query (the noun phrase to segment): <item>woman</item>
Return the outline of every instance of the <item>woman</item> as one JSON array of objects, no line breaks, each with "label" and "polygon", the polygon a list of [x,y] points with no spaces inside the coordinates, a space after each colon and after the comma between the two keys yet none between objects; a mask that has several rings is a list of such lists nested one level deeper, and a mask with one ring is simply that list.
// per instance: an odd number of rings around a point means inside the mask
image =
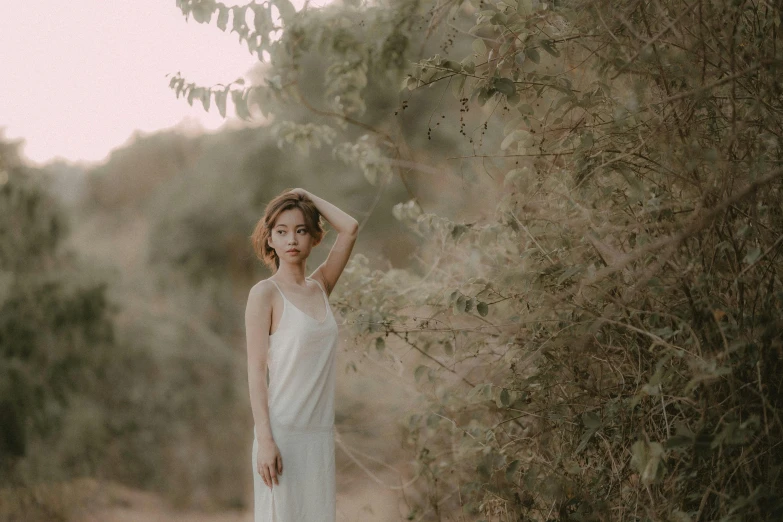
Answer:
[{"label": "woman", "polygon": [[[271,277],[254,285],[249,293],[245,316],[247,344],[249,390],[254,423],[253,461],[255,522],[335,522],[334,399],[335,362],[338,328],[327,300],[348,261],[358,233],[358,222],[339,208],[299,188],[280,194],[268,204],[251,237],[256,255],[275,272]],[[326,259],[309,277],[305,277],[307,259],[312,249],[319,244],[324,234],[319,216],[324,217],[339,233]]]}]

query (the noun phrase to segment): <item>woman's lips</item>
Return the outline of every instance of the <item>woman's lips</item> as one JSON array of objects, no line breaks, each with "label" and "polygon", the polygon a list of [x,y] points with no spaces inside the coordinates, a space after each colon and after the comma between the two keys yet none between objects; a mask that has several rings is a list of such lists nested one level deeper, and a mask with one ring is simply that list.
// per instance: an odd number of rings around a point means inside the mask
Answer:
[{"label": "woman's lips", "polygon": [[292,250],[288,250],[285,252],[290,253],[298,253],[299,251],[294,249]]}]

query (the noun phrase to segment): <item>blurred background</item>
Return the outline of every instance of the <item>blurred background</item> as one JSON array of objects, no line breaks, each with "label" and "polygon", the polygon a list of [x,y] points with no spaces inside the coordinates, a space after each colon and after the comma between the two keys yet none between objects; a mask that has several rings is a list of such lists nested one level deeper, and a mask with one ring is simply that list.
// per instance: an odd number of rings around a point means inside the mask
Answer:
[{"label": "blurred background", "polygon": [[[348,166],[325,148],[306,155],[280,145],[269,116],[243,122],[231,108],[225,117],[176,97],[166,76],[178,72],[206,84],[263,77],[265,65],[228,35],[189,19],[171,2],[143,0],[122,5],[82,0],[66,3],[42,0],[4,4],[0,46],[11,51],[0,76],[0,167],[2,199],[0,303],[0,453],[2,457],[0,514],[6,520],[206,520],[252,519],[251,445],[253,421],[248,401],[243,309],[250,286],[272,274],[254,256],[248,239],[267,202],[286,188],[301,186],[338,206],[363,222],[362,236],[354,251],[381,268],[407,265],[418,240],[392,216],[391,206],[406,198],[407,189],[399,180],[373,188],[359,169]],[[396,436],[401,413],[412,392],[409,382],[376,361],[363,364],[364,348],[346,331],[340,342],[337,419],[341,435],[337,453],[341,520],[396,520],[399,492],[382,484],[398,487],[409,457]],[[374,92],[369,119],[385,118],[385,107],[398,103],[396,83]],[[332,231],[307,264],[310,272],[324,260],[336,234]],[[301,108],[285,117],[308,122],[309,112]],[[429,174],[422,189],[438,190]],[[311,77],[324,73],[313,59]],[[409,189],[418,190],[419,180],[408,180]],[[308,94],[317,97],[318,85],[313,82]]]},{"label": "blurred background", "polygon": [[[378,262],[392,252],[395,263],[404,263],[411,247],[387,208],[400,196],[400,187],[391,187],[369,212],[374,197],[358,172],[342,172],[327,153],[305,159],[278,148],[264,121],[249,124],[192,106],[174,96],[164,75],[180,71],[200,81],[216,83],[252,73],[256,60],[225,34],[185,19],[174,3],[155,0],[122,4],[86,1],[68,2],[5,2],[0,43],[9,53],[3,65],[0,108],[2,193],[2,276],[0,421],[3,488],[49,487],[26,501],[14,520],[59,520],[74,515],[86,495],[97,520],[171,520],[167,507],[236,510],[241,521],[252,506],[251,462],[252,420],[248,403],[243,321],[246,293],[255,282],[270,275],[252,253],[248,238],[267,201],[287,187],[302,186],[367,221],[365,241],[356,248]],[[369,432],[393,426],[393,416],[368,415],[373,406],[359,400],[372,378],[340,372],[340,418],[347,428],[346,443],[369,439]],[[361,472],[345,457],[340,459],[341,490],[354,489]],[[342,339],[341,371],[354,356],[350,338]],[[325,258],[328,240],[307,264],[311,271]],[[365,504],[358,499],[342,509],[358,512]]]},{"label": "blurred background", "polygon": [[[783,516],[781,422],[781,181],[781,10],[776,6],[743,0],[682,5],[677,1],[319,1],[221,2],[198,0],[112,2],[35,0],[3,3],[0,43],[6,58],[0,66],[0,521],[252,521],[252,416],[248,399],[244,311],[249,288],[271,274],[255,256],[248,239],[267,202],[286,188],[302,187],[353,215],[362,225],[350,262],[330,299],[340,327],[336,410],[339,521],[446,520],[626,521],[779,520]],[[308,273],[324,260],[337,234],[329,227],[324,241],[308,261]]]}]

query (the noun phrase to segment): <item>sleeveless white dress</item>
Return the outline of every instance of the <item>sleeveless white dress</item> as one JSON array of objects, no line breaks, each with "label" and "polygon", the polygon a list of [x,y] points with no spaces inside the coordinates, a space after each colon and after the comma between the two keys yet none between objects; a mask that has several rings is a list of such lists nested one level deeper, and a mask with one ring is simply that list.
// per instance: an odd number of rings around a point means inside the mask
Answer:
[{"label": "sleeveless white dress", "polygon": [[252,454],[252,465],[254,481],[254,522],[334,522],[336,518],[334,415],[335,363],[338,336],[338,328],[325,291],[318,281],[308,278],[317,283],[323,294],[326,310],[324,318],[321,322],[303,312],[290,302],[277,284],[273,282],[282,295],[284,306],[278,327],[269,338],[268,366],[269,370],[268,396],[270,423],[273,438],[281,453],[283,464],[283,472],[271,489],[265,485],[256,467],[258,444],[254,431]]}]

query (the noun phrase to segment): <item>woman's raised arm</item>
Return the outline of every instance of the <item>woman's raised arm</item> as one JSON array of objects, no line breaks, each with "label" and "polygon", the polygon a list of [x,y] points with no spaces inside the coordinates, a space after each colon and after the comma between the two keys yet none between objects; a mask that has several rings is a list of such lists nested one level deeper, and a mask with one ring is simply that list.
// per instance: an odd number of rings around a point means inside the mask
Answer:
[{"label": "woman's raised arm", "polygon": [[326,289],[327,295],[331,293],[347,263],[358,235],[359,225],[357,220],[331,203],[300,188],[290,190],[296,193],[303,194],[311,199],[320,213],[339,234],[325,261],[312,273],[310,277],[321,281]]}]

